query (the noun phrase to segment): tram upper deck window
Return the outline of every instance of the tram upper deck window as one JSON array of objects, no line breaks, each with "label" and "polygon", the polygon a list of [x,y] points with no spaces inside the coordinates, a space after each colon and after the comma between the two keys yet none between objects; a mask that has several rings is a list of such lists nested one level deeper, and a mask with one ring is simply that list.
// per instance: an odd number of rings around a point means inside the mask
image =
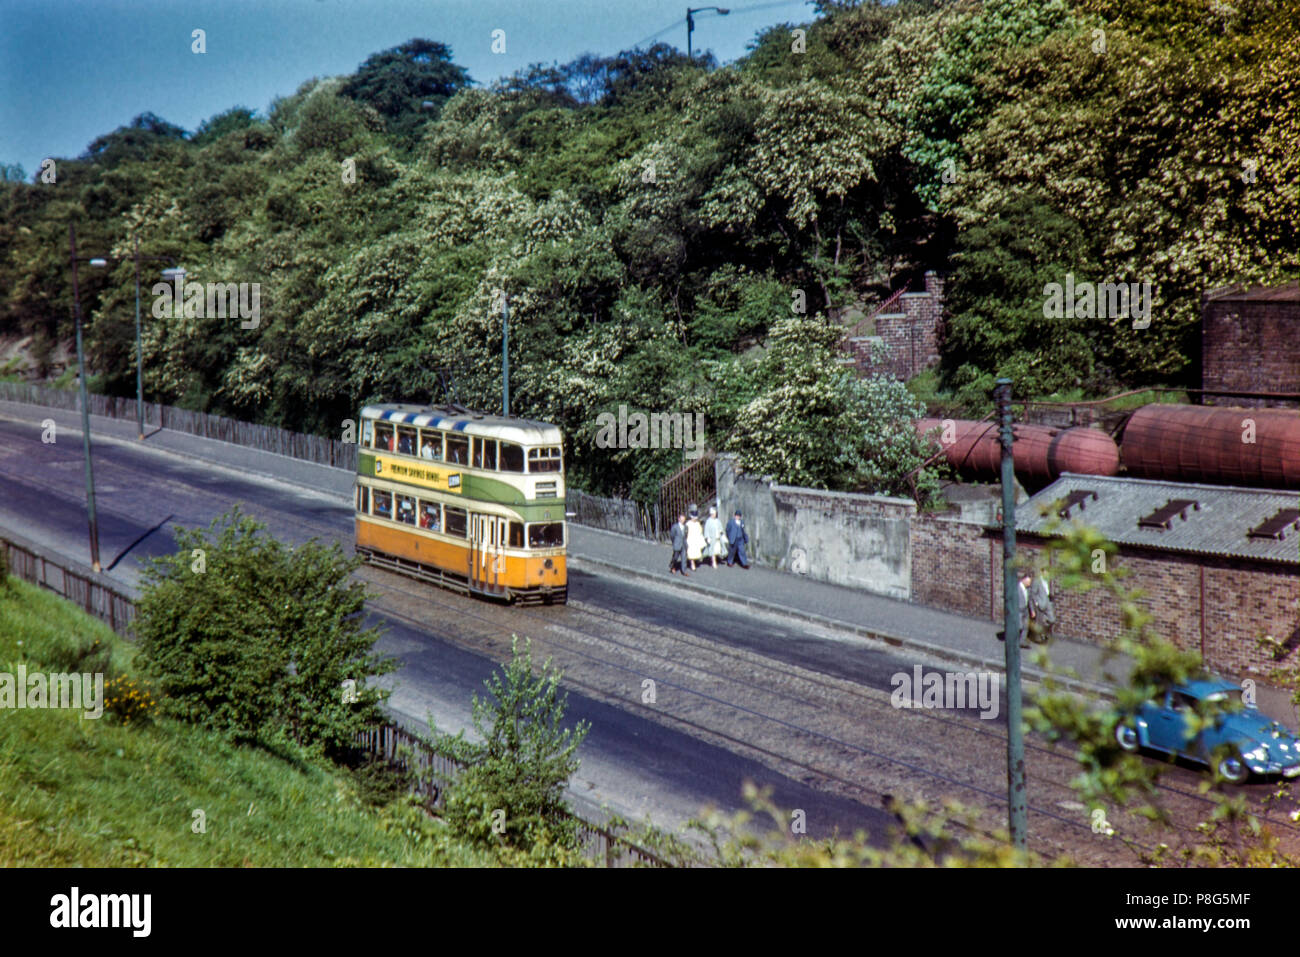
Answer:
[{"label": "tram upper deck window", "polygon": [[551,446],[529,449],[528,453],[529,459],[529,473],[554,472],[561,472],[561,453],[559,447]]},{"label": "tram upper deck window", "polygon": [[496,451],[497,443],[495,439],[486,439],[474,436],[473,443],[473,454],[472,467],[490,470],[496,470]]},{"label": "tram upper deck window", "polygon": [[393,426],[387,423],[377,422],[375,425],[375,447],[380,450],[389,451],[395,451],[395,435]]},{"label": "tram upper deck window", "polygon": [[462,435],[455,435],[448,433],[446,437],[446,461],[450,464],[468,465],[469,461],[469,443],[468,438]]},{"label": "tram upper deck window", "polygon": [[564,536],[563,523],[559,522],[530,524],[528,528],[529,548],[545,548],[562,547],[564,543]]},{"label": "tram upper deck window", "polygon": [[417,450],[416,429],[412,427],[400,426],[397,429],[397,450],[400,454],[411,455],[417,455]]},{"label": "tram upper deck window", "polygon": [[443,434],[436,430],[421,430],[420,435],[421,449],[420,454],[422,458],[432,460],[443,460]]},{"label": "tram upper deck window", "polygon": [[373,420],[367,419],[363,419],[362,446],[370,449],[374,444],[373,440],[374,424]]},{"label": "tram upper deck window", "polygon": [[524,472],[524,452],[522,447],[512,443],[500,442],[500,470],[518,473]]}]

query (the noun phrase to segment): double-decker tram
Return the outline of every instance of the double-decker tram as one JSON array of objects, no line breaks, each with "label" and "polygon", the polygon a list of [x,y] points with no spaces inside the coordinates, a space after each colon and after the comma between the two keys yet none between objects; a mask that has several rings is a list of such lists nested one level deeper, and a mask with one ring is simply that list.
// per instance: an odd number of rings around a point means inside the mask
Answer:
[{"label": "double-decker tram", "polygon": [[425,406],[386,404],[363,407],[356,491],[356,551],[369,563],[459,591],[519,602],[565,602],[567,598],[565,503],[561,430],[552,425],[531,420],[478,413],[459,406]]}]

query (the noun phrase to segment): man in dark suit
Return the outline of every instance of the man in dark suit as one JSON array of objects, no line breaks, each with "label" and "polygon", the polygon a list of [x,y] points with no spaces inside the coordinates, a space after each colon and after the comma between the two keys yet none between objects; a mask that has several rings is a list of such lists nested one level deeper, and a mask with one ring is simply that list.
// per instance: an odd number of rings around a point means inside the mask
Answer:
[{"label": "man in dark suit", "polygon": [[741,512],[737,510],[727,525],[725,531],[726,537],[729,547],[727,559],[727,566],[732,566],[738,561],[742,568],[749,568],[749,563],[744,546],[748,543],[748,536],[743,523]]},{"label": "man in dark suit", "polygon": [[669,568],[670,574],[678,570],[684,577],[688,577],[686,569],[686,551],[687,531],[685,515],[679,515],[677,522],[670,529],[670,541],[672,549],[672,555]]}]

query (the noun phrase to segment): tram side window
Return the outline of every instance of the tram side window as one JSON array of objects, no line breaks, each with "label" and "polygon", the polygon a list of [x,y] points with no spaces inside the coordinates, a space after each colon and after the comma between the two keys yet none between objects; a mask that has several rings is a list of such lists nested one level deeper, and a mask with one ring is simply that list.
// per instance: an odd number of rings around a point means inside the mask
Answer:
[{"label": "tram side window", "polygon": [[407,496],[398,496],[397,501],[397,520],[407,524],[414,525],[416,521],[415,498]]},{"label": "tram side window", "polygon": [[467,537],[467,514],[465,509],[445,505],[444,509],[446,534],[462,537]]},{"label": "tram side window", "polygon": [[419,504],[420,528],[436,532],[441,530],[440,507],[439,503],[432,503],[421,500]]},{"label": "tram side window", "polygon": [[381,450],[388,451],[394,451],[394,430],[392,425],[385,423],[376,423],[375,430],[376,442],[375,447]]},{"label": "tram side window", "polygon": [[465,465],[469,463],[469,442],[466,436],[447,434],[446,443],[447,463]]},{"label": "tram side window", "polygon": [[550,548],[563,546],[564,540],[563,523],[557,522],[532,524],[528,526],[529,548]]},{"label": "tram side window", "polygon": [[357,511],[364,514],[369,514],[369,486],[359,485],[357,489]]},{"label": "tram side window", "polygon": [[411,455],[417,455],[416,438],[416,429],[409,427],[398,427],[397,432],[397,450],[400,454]]},{"label": "tram side window", "polygon": [[473,440],[473,467],[491,470],[496,470],[496,440],[476,437]]},{"label": "tram side window", "polygon": [[561,464],[560,449],[556,446],[529,449],[529,473],[556,472],[561,471]]},{"label": "tram side window", "polygon": [[373,447],[373,428],[374,424],[372,420],[364,419],[363,421],[362,446],[368,448]]},{"label": "tram side window", "polygon": [[508,541],[509,547],[516,548],[522,548],[524,539],[523,532],[523,524],[516,522],[510,522],[508,528],[508,533],[509,537]]},{"label": "tram side window", "polygon": [[443,437],[441,432],[434,430],[421,430],[420,436],[421,446],[420,454],[422,458],[432,460],[443,460]]},{"label": "tram side window", "polygon": [[392,518],[392,493],[376,489],[373,496],[374,500],[374,514],[379,517],[390,519]]},{"label": "tram side window", "polygon": [[500,442],[500,470],[518,473],[524,472],[524,455],[522,447],[511,443]]}]

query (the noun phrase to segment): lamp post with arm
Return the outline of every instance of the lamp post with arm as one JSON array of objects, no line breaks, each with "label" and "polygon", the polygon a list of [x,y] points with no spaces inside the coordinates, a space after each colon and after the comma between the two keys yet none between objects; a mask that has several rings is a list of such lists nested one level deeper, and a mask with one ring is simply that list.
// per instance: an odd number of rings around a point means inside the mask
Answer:
[{"label": "lamp post with arm", "polygon": [[715,6],[708,6],[697,8],[688,8],[687,13],[688,43],[688,59],[693,59],[692,36],[695,24],[693,14],[710,10],[716,11],[719,15],[724,16],[729,14],[729,9]]}]

